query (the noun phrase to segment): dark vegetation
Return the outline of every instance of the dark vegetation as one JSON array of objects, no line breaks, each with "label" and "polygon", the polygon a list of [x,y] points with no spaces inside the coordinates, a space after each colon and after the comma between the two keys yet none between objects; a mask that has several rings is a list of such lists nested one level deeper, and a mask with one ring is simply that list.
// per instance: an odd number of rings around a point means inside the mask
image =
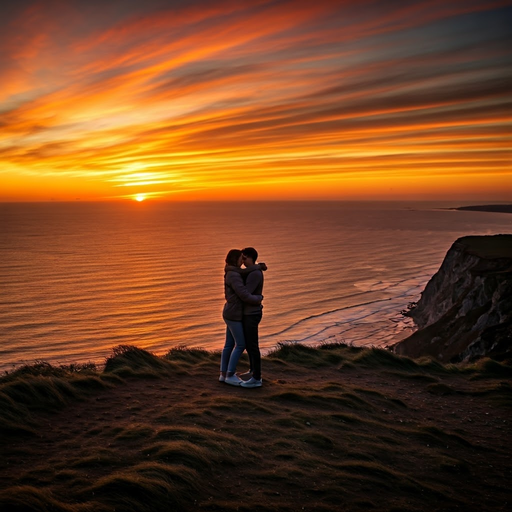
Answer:
[{"label": "dark vegetation", "polygon": [[384,350],[356,348],[336,343],[315,348],[294,344],[282,344],[264,359],[264,387],[250,391],[217,382],[219,354],[200,350],[175,348],[162,358],[132,346],[117,346],[101,371],[92,365],[57,367],[44,363],[23,367],[0,378],[0,511],[68,512],[201,510],[214,511],[367,511],[497,511],[509,509],[511,376],[511,362],[485,359],[469,365],[445,365],[429,359],[412,360]]},{"label": "dark vegetation", "polygon": [[484,212],[507,213],[512,213],[512,204],[494,204],[490,205],[486,205],[464,206],[456,208],[457,210],[468,211],[480,211]]},{"label": "dark vegetation", "polygon": [[459,239],[467,248],[467,251],[471,254],[473,254],[485,259],[496,259],[501,258],[508,259],[512,258],[512,236],[509,234],[500,234],[502,235],[482,236],[466,236]]}]

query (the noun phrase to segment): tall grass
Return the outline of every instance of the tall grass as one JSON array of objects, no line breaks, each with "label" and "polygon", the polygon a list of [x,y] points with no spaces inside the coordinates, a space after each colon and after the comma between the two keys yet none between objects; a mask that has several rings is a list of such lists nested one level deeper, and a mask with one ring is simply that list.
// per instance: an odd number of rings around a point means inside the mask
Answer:
[{"label": "tall grass", "polygon": [[197,348],[189,348],[182,346],[177,346],[170,349],[164,357],[166,359],[173,361],[177,361],[191,364],[195,364],[206,361],[211,361],[212,357],[216,360],[219,358],[218,354],[207,351],[203,349]]},{"label": "tall grass", "polygon": [[[85,507],[68,505],[55,498],[49,489],[42,489],[26,485],[11,487],[0,491],[0,512],[84,512],[93,510],[91,506]],[[96,510],[100,512],[106,508],[100,505]]]},{"label": "tall grass", "polygon": [[42,411],[55,410],[63,407],[72,400],[82,399],[100,390],[105,389],[114,385],[107,379],[103,379],[92,365],[76,365],[56,367],[44,362],[39,362],[31,366],[24,366],[0,378],[0,433],[7,434],[34,434],[36,423],[32,414]]},{"label": "tall grass", "polygon": [[133,377],[156,378],[171,372],[173,368],[167,361],[147,351],[131,345],[120,345],[112,348],[112,355],[106,359],[104,370],[105,373],[113,373],[125,377]]},{"label": "tall grass", "polygon": [[166,512],[170,510],[183,510],[184,505],[193,503],[199,484],[198,474],[194,470],[184,467],[175,467],[155,462],[145,462],[123,471],[116,472],[101,479],[83,493],[84,498],[94,496],[113,508],[126,512]]},{"label": "tall grass", "polygon": [[[263,360],[269,376],[257,393],[217,383],[218,354],[198,349],[172,348],[163,358],[132,346],[115,347],[102,372],[93,367],[54,367],[42,362],[0,378],[0,434],[9,441],[9,459],[16,468],[16,476],[9,483],[8,467],[0,468],[0,476],[8,487],[0,492],[0,511],[51,511],[70,512],[202,510],[253,510],[291,512],[302,509],[320,511],[404,510],[424,512],[442,505],[442,510],[495,510],[507,492],[503,487],[505,447],[496,446],[490,456],[481,446],[483,433],[456,415],[439,414],[438,404],[464,408],[464,398],[472,408],[493,406],[497,416],[510,406],[511,391],[508,364],[485,360],[469,365],[444,365],[428,360],[411,360],[384,350],[355,348],[340,343],[314,347],[284,343]],[[101,391],[101,399],[83,405],[86,411],[95,411],[94,417],[60,422],[61,434],[71,424],[69,436],[61,443],[48,426],[48,410],[62,409],[72,401],[86,399]],[[29,438],[43,425],[53,443],[47,462],[36,457],[44,452],[43,440]],[[165,394],[179,382],[182,386],[168,403]],[[127,406],[125,401],[133,396],[137,390],[137,410]],[[18,464],[17,457],[38,462],[34,466]],[[131,378],[153,380],[132,386]],[[121,410],[103,415],[110,405]],[[155,406],[149,399],[157,397],[164,396]],[[207,391],[199,384],[209,378]],[[506,422],[498,425],[505,435]],[[488,486],[480,493],[478,486]]]}]

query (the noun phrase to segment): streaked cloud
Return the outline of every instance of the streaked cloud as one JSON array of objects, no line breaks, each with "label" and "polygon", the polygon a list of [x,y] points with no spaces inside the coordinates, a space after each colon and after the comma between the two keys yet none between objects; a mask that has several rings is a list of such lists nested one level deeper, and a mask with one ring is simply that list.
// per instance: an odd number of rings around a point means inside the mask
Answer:
[{"label": "streaked cloud", "polygon": [[84,198],[103,199],[142,193],[148,197],[199,198],[315,198],[434,197],[451,193],[464,197],[512,200],[512,173],[511,164],[512,64],[509,51],[512,2],[475,0],[414,2],[346,1],[160,1],[65,2],[24,0],[0,7],[0,200],[74,198],[80,190]]}]

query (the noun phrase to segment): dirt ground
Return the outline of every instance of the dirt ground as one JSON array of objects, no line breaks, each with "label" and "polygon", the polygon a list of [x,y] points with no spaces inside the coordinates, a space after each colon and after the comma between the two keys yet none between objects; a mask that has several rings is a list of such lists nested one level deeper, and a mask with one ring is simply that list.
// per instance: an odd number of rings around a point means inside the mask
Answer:
[{"label": "dirt ground", "polygon": [[[190,433],[180,438],[197,446],[193,460],[186,462],[183,452],[175,462],[180,467],[192,467],[195,485],[178,499],[179,505],[159,510],[475,510],[507,510],[512,472],[509,447],[511,430],[509,380],[501,378],[471,379],[462,374],[434,374],[427,372],[405,372],[400,369],[336,363],[320,367],[264,358],[263,388],[245,389],[218,382],[217,363],[211,359],[184,366],[181,371],[158,377],[138,377],[99,391],[85,400],[71,402],[58,411],[37,413],[38,436],[13,436],[3,440],[0,468],[0,488],[9,491],[21,486],[47,491],[64,507],[79,507],[98,499],[107,510],[138,510],[139,504],[105,502],[93,490],[108,476],[156,459],[153,454],[165,447],[159,443],[170,429]],[[157,463],[174,461],[161,455]]]}]

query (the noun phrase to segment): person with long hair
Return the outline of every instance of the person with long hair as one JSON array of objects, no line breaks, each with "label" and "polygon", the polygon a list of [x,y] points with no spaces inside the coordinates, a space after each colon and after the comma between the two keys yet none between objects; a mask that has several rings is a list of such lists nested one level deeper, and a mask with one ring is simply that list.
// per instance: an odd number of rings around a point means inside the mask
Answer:
[{"label": "person with long hair", "polygon": [[[224,347],[221,354],[220,374],[219,381],[232,385],[239,386],[243,381],[235,374],[237,364],[245,348],[245,339],[242,321],[244,308],[244,304],[250,304],[256,306],[260,305],[263,298],[262,294],[252,295],[245,286],[240,268],[242,263],[242,251],[234,248],[228,252],[225,261],[226,265],[225,269],[224,284],[225,297],[226,301],[223,310],[223,318],[226,324],[226,338]],[[254,265],[255,269],[261,270],[260,266]],[[251,268],[244,271],[250,272]]]}]

